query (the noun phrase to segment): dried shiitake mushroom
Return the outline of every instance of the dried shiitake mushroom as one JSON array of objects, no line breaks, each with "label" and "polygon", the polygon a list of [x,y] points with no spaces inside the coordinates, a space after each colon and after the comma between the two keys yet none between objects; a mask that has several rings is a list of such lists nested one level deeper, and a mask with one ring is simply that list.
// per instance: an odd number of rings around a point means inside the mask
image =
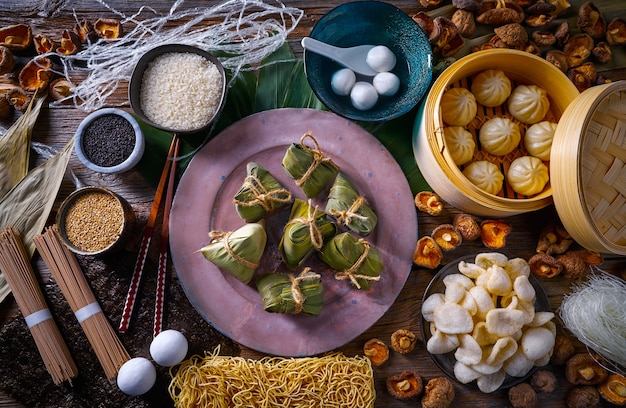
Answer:
[{"label": "dried shiitake mushroom", "polygon": [[570,251],[556,257],[557,261],[563,264],[565,278],[578,279],[587,271],[589,266],[593,266],[601,264],[603,262],[603,258],[601,254],[597,252],[585,249],[579,249]]},{"label": "dried shiitake mushroom", "polygon": [[620,406],[626,406],[626,377],[613,373],[608,376],[608,378],[598,387],[599,395],[608,402],[615,405]]},{"label": "dried shiitake mushroom", "polygon": [[547,61],[551,63],[564,73],[566,73],[569,68],[569,64],[568,63],[567,58],[564,52],[560,50],[552,49],[547,52],[545,58]]},{"label": "dried shiitake mushroom", "polygon": [[12,50],[21,51],[19,50],[24,50],[32,45],[32,30],[30,26],[26,24],[16,24],[0,28],[0,45],[4,46]]},{"label": "dried shiitake mushroom", "polygon": [[455,249],[461,244],[463,240],[462,236],[460,232],[454,225],[450,224],[441,224],[433,229],[431,236],[443,251],[450,251]]},{"label": "dried shiitake mushroom", "polygon": [[468,241],[472,241],[480,238],[481,230],[478,220],[472,215],[464,213],[461,213],[454,216],[453,224],[460,233],[464,240]]},{"label": "dried shiitake mushroom", "polygon": [[521,24],[517,23],[512,23],[494,28],[494,33],[501,39],[510,47],[522,47],[527,44],[529,39],[528,34],[526,30]]},{"label": "dried shiitake mushroom", "polygon": [[427,382],[424,395],[421,400],[421,408],[447,408],[451,405],[455,397],[455,391],[452,383],[447,377],[435,377]]},{"label": "dried shiitake mushroom", "polygon": [[59,100],[64,99],[71,95],[74,85],[65,78],[58,78],[50,83],[49,90],[49,95],[55,100]]},{"label": "dried shiitake mushroom", "polygon": [[437,194],[429,191],[423,191],[416,194],[414,201],[417,208],[419,210],[429,214],[435,216],[439,215],[443,209],[443,204]]},{"label": "dried shiitake mushroom", "polygon": [[549,255],[556,254],[562,254],[566,252],[574,241],[563,225],[560,221],[551,221],[544,227],[540,233],[536,250],[537,253],[545,253]]},{"label": "dried shiitake mushroom", "polygon": [[558,9],[556,4],[547,2],[544,0],[539,0],[534,3],[530,4],[525,8],[525,12],[530,15],[547,15],[554,16],[554,12]]},{"label": "dried shiitake mushroom", "polygon": [[546,393],[550,393],[556,390],[558,385],[558,381],[554,373],[546,369],[540,369],[532,375],[530,380],[530,384],[536,392]]},{"label": "dried shiitake mushroom", "polygon": [[6,98],[10,105],[11,105],[17,110],[22,112],[26,110],[32,98],[32,96],[21,88],[17,87],[10,90],[6,93]]},{"label": "dried shiitake mushroom", "polygon": [[77,34],[74,32],[67,29],[63,31],[60,45],[57,49],[57,53],[65,55],[72,55],[77,53],[81,48],[81,41]]},{"label": "dried shiitake mushroom", "polygon": [[442,16],[438,16],[433,21],[433,29],[429,37],[429,41],[433,48],[433,52],[440,52],[445,58],[454,54],[465,44],[465,41],[459,32],[456,25],[449,19]]},{"label": "dried shiitake mushroom", "polygon": [[413,256],[413,264],[430,269],[436,269],[440,264],[443,258],[443,254],[442,250],[433,238],[429,236],[424,236],[418,240]]},{"label": "dried shiitake mushroom", "polygon": [[49,37],[43,34],[38,34],[33,37],[33,41],[35,49],[38,54],[45,54],[54,50],[57,46],[55,41]]},{"label": "dried shiitake mushroom", "polygon": [[451,20],[457,27],[458,31],[460,35],[467,38],[472,36],[476,30],[475,18],[473,13],[467,10],[458,9],[452,14]]},{"label": "dried shiitake mushroom", "polygon": [[568,395],[567,400],[567,404],[568,408],[595,408],[599,407],[600,401],[600,396],[598,391],[596,387],[590,386],[575,387]]},{"label": "dried shiitake mushroom", "polygon": [[423,32],[429,39],[431,34],[434,29],[434,22],[432,18],[424,11],[420,11],[412,16],[412,20],[416,22]]},{"label": "dried shiitake mushroom", "polygon": [[528,261],[529,266],[532,273],[536,276],[542,278],[552,278],[560,274],[563,270],[563,265],[559,262],[551,255],[544,253],[539,253],[532,256]]},{"label": "dried shiitake mushroom", "polygon": [[573,341],[567,336],[559,334],[555,337],[555,344],[553,348],[553,353],[550,359],[550,363],[557,365],[564,365],[575,353],[575,347]]},{"label": "dried shiitake mushroom", "polygon": [[452,5],[456,8],[460,10],[468,11],[473,13],[479,11],[481,8],[481,1],[477,0],[452,0]]},{"label": "dried shiitake mushroom", "polygon": [[578,353],[574,355],[567,361],[565,371],[566,377],[569,382],[575,385],[598,385],[607,379],[608,373],[606,369],[599,365],[595,358],[588,353]]},{"label": "dried shiitake mushroom", "polygon": [[372,338],[365,343],[363,347],[363,351],[365,356],[371,361],[372,365],[376,366],[380,366],[388,360],[389,356],[389,350],[386,344],[381,340],[376,338]]},{"label": "dried shiitake mushroom", "polygon": [[46,88],[48,86],[53,75],[52,68],[52,62],[50,58],[44,57],[37,57],[30,60],[22,69],[19,74],[19,85],[26,91],[34,91],[36,92]]},{"label": "dried shiitake mushroom", "polygon": [[411,352],[414,348],[417,342],[417,336],[412,331],[405,329],[400,329],[391,334],[391,345],[393,350],[399,353],[404,354]]},{"label": "dried shiitake mushroom", "polygon": [[543,47],[548,47],[554,45],[556,41],[556,37],[552,32],[546,31],[534,31],[531,35],[532,39],[538,46]]},{"label": "dried shiitake mushroom", "polygon": [[512,228],[508,222],[500,219],[489,219],[481,222],[481,240],[486,247],[492,249],[500,249],[505,247],[507,238]]},{"label": "dried shiitake mushroom", "polygon": [[519,6],[514,0],[483,0],[482,6],[476,19],[477,22],[482,24],[498,26],[511,23],[521,23],[524,19],[525,14],[521,6]]},{"label": "dried shiitake mushroom", "polygon": [[547,25],[551,23],[555,18],[555,16],[547,14],[542,14],[538,15],[530,15],[526,18],[525,23],[527,26],[532,27],[542,27]]},{"label": "dried shiitake mushroom", "polygon": [[421,6],[425,8],[428,8],[435,7],[441,4],[443,0],[419,0]]},{"label": "dried shiitake mushroom", "polygon": [[537,401],[537,396],[535,391],[532,386],[524,382],[510,388],[508,392],[508,397],[511,404],[512,408],[532,408],[536,407]]},{"label": "dried shiitake mushroom", "polygon": [[5,74],[10,72],[14,69],[15,65],[15,60],[13,55],[9,48],[4,46],[0,46],[0,75]]},{"label": "dried shiitake mushroom", "polygon": [[571,36],[563,49],[567,59],[569,67],[576,67],[583,64],[589,57],[594,46],[594,40],[587,34],[582,33]]},{"label": "dried shiitake mushroom", "polygon": [[626,20],[618,17],[612,20],[607,27],[606,38],[609,45],[613,46],[617,46],[622,45],[626,43]]},{"label": "dried shiitake mushroom", "polygon": [[611,49],[607,42],[599,41],[592,50],[592,56],[596,62],[603,65],[612,62],[613,58],[613,54]]},{"label": "dried shiitake mushroom", "polygon": [[555,36],[557,43],[558,47],[564,47],[565,45],[569,40],[572,34],[571,31],[569,24],[566,20],[559,25],[555,31]]},{"label": "dried shiitake mushroom", "polygon": [[407,399],[419,395],[423,390],[423,380],[414,370],[405,370],[398,374],[388,377],[386,381],[386,387],[388,391],[394,398],[401,399]]},{"label": "dried shiitake mushroom", "polygon": [[599,9],[592,1],[587,1],[579,7],[577,23],[578,28],[584,33],[588,34],[592,38],[596,40],[602,38],[605,34],[607,26],[606,21]]},{"label": "dried shiitake mushroom", "polygon": [[94,30],[98,36],[107,40],[111,40],[116,39],[121,37],[123,33],[123,28],[121,22],[115,19],[107,18],[99,18],[94,25]]},{"label": "dried shiitake mushroom", "polygon": [[596,84],[597,78],[597,72],[594,64],[590,62],[586,62],[580,65],[569,69],[567,73],[567,76],[580,92],[585,90]]}]

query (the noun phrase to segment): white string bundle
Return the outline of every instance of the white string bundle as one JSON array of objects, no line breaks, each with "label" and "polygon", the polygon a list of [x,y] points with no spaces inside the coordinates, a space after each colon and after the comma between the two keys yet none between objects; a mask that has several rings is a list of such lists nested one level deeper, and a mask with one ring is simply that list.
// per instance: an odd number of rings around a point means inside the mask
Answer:
[{"label": "white string bundle", "polygon": [[[173,43],[191,45],[219,55],[223,66],[235,78],[240,71],[258,68],[265,57],[278,49],[298,24],[304,13],[299,8],[287,7],[277,0],[271,5],[259,0],[229,0],[211,7],[177,10],[184,0],[176,0],[167,15],[160,15],[153,9],[143,5],[133,16],[127,16],[98,0],[102,4],[119,16],[124,27],[133,26],[132,30],[115,40],[106,41],[102,39],[86,45],[77,54],[61,57],[63,68],[61,74],[71,81],[70,74],[86,73],[86,78],[74,86],[72,96],[52,103],[58,105],[70,98],[76,107],[88,112],[98,109],[105,104],[107,97],[114,93],[122,81],[129,81],[134,67],[144,53],[157,46]],[[154,17],[143,18],[146,13],[152,13]]]},{"label": "white string bundle", "polygon": [[626,368],[626,282],[619,278],[608,273],[594,273],[584,282],[577,283],[573,288],[573,292],[565,296],[560,307],[560,315],[565,327],[569,330],[584,344],[611,362]]}]

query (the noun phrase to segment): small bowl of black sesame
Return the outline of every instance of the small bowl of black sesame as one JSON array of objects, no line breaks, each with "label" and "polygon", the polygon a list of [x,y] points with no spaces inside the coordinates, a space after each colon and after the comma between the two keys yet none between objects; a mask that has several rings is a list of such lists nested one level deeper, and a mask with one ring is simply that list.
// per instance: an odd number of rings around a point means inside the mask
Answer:
[{"label": "small bowl of black sesame", "polygon": [[75,133],[75,152],[82,164],[91,170],[102,173],[120,173],[130,170],[140,161],[145,149],[145,142],[143,133],[137,120],[129,113],[123,110],[115,108],[103,108],[92,113],[83,119]]}]

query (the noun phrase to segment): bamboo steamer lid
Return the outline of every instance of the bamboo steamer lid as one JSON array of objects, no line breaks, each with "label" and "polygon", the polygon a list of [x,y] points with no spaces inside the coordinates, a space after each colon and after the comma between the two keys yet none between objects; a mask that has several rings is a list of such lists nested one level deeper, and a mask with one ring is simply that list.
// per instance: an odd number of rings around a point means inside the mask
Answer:
[{"label": "bamboo steamer lid", "polygon": [[555,207],[565,228],[579,244],[588,249],[603,253],[626,255],[626,80],[593,87],[586,90],[570,104],[561,117],[552,143],[550,173]]}]

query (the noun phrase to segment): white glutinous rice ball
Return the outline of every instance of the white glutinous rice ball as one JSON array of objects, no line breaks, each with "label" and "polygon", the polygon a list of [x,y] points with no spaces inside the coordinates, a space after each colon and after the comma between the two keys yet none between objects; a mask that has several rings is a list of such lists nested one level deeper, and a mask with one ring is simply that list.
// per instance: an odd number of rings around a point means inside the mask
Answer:
[{"label": "white glutinous rice ball", "polygon": [[337,94],[343,96],[349,95],[352,88],[356,82],[356,75],[350,68],[344,68],[337,71],[332,75],[331,82],[331,89]]},{"label": "white glutinous rice ball", "polygon": [[396,57],[394,53],[387,47],[383,45],[379,45],[372,48],[368,53],[366,57],[366,63],[374,70],[378,72],[382,72],[391,71],[395,67],[396,61]]},{"label": "white glutinous rice ball", "polygon": [[151,343],[150,348],[150,352],[151,356],[156,363],[162,366],[169,367],[180,363],[186,356],[188,349],[188,342],[184,335],[180,331],[170,329],[163,331],[156,336]]},{"label": "white glutinous rice ball", "polygon": [[400,86],[400,81],[398,77],[394,74],[390,72],[379,72],[373,79],[373,85],[379,95],[387,96],[391,96],[395,94],[398,90]]},{"label": "white glutinous rice ball", "polygon": [[148,359],[141,357],[137,357],[129,360],[121,366],[117,376],[117,384],[119,389],[126,394],[132,396],[137,396],[142,395],[149,391],[152,388],[156,381],[156,370],[153,364]]},{"label": "white glutinous rice ball", "polygon": [[363,110],[367,110],[373,107],[377,103],[378,99],[378,94],[375,89],[373,85],[367,82],[359,81],[354,86],[350,94],[351,100],[353,105],[356,109]]}]

